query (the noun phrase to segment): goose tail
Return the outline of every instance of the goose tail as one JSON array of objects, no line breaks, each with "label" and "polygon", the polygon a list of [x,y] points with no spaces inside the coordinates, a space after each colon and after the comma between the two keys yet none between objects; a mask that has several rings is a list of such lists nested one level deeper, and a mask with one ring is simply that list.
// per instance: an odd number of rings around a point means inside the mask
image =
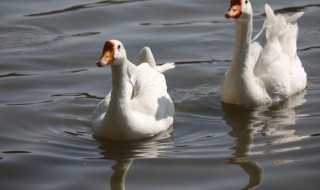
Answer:
[{"label": "goose tail", "polygon": [[158,66],[156,66],[156,70],[161,73],[163,73],[167,71],[175,68],[175,63],[165,63],[165,64]]},{"label": "goose tail", "polygon": [[148,63],[150,67],[154,69],[160,73],[163,73],[174,68],[175,68],[175,63],[166,63],[162,65],[159,65],[157,66],[153,55],[151,49],[149,47],[145,47],[141,49],[138,61],[138,65],[144,63]]}]

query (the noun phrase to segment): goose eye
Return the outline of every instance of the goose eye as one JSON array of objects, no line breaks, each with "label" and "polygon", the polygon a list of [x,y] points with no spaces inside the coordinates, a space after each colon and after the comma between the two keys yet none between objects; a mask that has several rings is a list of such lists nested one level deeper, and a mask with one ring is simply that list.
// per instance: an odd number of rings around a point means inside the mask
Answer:
[{"label": "goose eye", "polygon": [[118,49],[119,52],[121,48],[121,45],[118,45],[117,49]]},{"label": "goose eye", "polygon": [[247,5],[248,1],[248,0],[246,0],[245,2]]}]

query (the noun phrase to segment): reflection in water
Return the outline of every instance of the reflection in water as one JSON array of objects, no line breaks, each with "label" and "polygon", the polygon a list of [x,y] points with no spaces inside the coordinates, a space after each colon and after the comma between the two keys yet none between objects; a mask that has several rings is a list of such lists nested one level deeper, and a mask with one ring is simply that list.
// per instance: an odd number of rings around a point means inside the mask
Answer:
[{"label": "reflection in water", "polygon": [[[302,138],[295,134],[295,130],[288,130],[284,127],[295,124],[298,118],[294,108],[304,103],[305,101],[304,96],[305,92],[304,92],[292,97],[282,104],[278,106],[269,108],[246,108],[230,105],[223,104],[222,106],[225,112],[224,121],[233,129],[228,134],[235,139],[236,145],[231,149],[235,151],[230,159],[229,158],[230,163],[239,165],[246,173],[249,177],[249,183],[241,189],[252,189],[260,185],[263,179],[263,168],[259,165],[257,161],[249,160],[248,157],[253,154],[252,149],[255,145],[253,141],[255,133],[270,137],[277,137],[276,139],[263,145],[272,144],[277,144],[292,141],[296,141]],[[277,151],[285,151],[298,148],[296,147],[279,150],[275,150],[267,152],[262,152],[262,154],[271,153]]]},{"label": "reflection in water", "polygon": [[132,163],[133,159],[126,159],[122,160],[117,160],[116,164],[111,168],[115,171],[111,177],[110,182],[110,186],[112,190],[125,190],[125,180],[129,169]]},{"label": "reflection in water", "polygon": [[231,149],[235,150],[230,159],[230,163],[239,165],[249,176],[249,183],[242,189],[251,189],[261,184],[262,182],[263,170],[256,161],[246,160],[242,160],[242,158],[246,158],[250,156],[252,145],[253,147],[253,137],[254,131],[253,127],[254,117],[255,111],[238,107],[231,106],[227,105],[223,105],[223,110],[224,108],[225,114],[224,119],[228,125],[232,127],[232,131],[228,134],[236,139],[236,145]]},{"label": "reflection in water", "polygon": [[103,151],[101,153],[104,159],[113,160],[117,162],[111,167],[114,172],[110,180],[110,186],[112,190],[125,190],[125,180],[131,165],[135,158],[154,158],[162,156],[163,152],[170,147],[173,147],[173,143],[170,138],[170,134],[173,130],[171,129],[152,138],[140,141],[132,142],[120,142],[100,141],[101,145],[99,148]]}]

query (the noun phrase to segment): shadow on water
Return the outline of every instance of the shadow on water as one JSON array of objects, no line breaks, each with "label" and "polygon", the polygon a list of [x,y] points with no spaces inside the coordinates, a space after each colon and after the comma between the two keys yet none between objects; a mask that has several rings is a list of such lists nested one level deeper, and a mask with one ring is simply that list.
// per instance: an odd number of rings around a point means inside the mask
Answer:
[{"label": "shadow on water", "polygon": [[167,149],[174,147],[173,142],[171,139],[171,135],[172,129],[167,131],[150,138],[144,140],[131,142],[125,142],[105,141],[98,139],[100,146],[102,158],[98,158],[101,159],[112,160],[116,162],[111,168],[114,171],[110,179],[110,188],[113,190],[125,190],[125,184],[126,178],[131,166],[135,159],[142,158],[149,158],[166,157],[165,153]]},{"label": "shadow on water", "polygon": [[[295,107],[302,105],[305,101],[304,97],[305,91],[292,97],[282,104],[275,107],[267,108],[246,108],[232,105],[222,104],[223,109],[225,112],[224,119],[227,125],[229,125],[232,129],[228,134],[235,139],[235,144],[231,149],[235,151],[229,159],[229,162],[240,166],[249,177],[249,183],[241,189],[253,189],[263,183],[263,175],[264,171],[257,161],[248,159],[255,153],[251,150],[255,147],[254,140],[254,136],[257,134],[261,134],[262,136],[275,137],[278,139],[271,142],[267,142],[266,144],[276,144],[300,140],[302,138],[295,134],[295,130],[286,130],[285,127],[295,124],[298,119]],[[272,150],[267,152],[262,152],[262,154],[272,153]]]}]

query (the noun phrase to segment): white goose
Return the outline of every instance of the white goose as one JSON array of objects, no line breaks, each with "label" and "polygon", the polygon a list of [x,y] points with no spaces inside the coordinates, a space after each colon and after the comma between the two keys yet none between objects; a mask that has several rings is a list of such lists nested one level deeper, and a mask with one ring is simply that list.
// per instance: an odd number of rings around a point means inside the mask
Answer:
[{"label": "white goose", "polygon": [[99,104],[93,114],[91,123],[93,127],[93,134],[101,138],[118,141],[131,141],[151,137],[161,132],[168,130],[173,125],[174,110],[174,106],[167,91],[166,81],[164,75],[160,73],[173,68],[175,63],[168,63],[161,66],[156,66],[153,56],[150,49],[146,47],[141,50],[138,65],[132,64],[127,58],[125,49],[121,42],[116,40],[110,40],[105,42],[101,59],[97,62],[97,66],[102,67],[110,63],[112,71],[112,89],[105,98]]},{"label": "white goose", "polygon": [[266,17],[263,27],[260,33],[251,42],[252,28],[252,22],[253,14],[251,4],[249,0],[231,0],[230,7],[225,16],[227,18],[234,18],[236,23],[236,40],[233,58],[230,67],[223,80],[221,88],[221,100],[226,103],[247,106],[268,106],[277,104],[292,95],[305,89],[307,80],[305,71],[297,54],[297,47],[296,47],[298,32],[297,21],[304,13],[297,13],[292,16],[282,15],[275,15],[269,5],[265,5]]}]

